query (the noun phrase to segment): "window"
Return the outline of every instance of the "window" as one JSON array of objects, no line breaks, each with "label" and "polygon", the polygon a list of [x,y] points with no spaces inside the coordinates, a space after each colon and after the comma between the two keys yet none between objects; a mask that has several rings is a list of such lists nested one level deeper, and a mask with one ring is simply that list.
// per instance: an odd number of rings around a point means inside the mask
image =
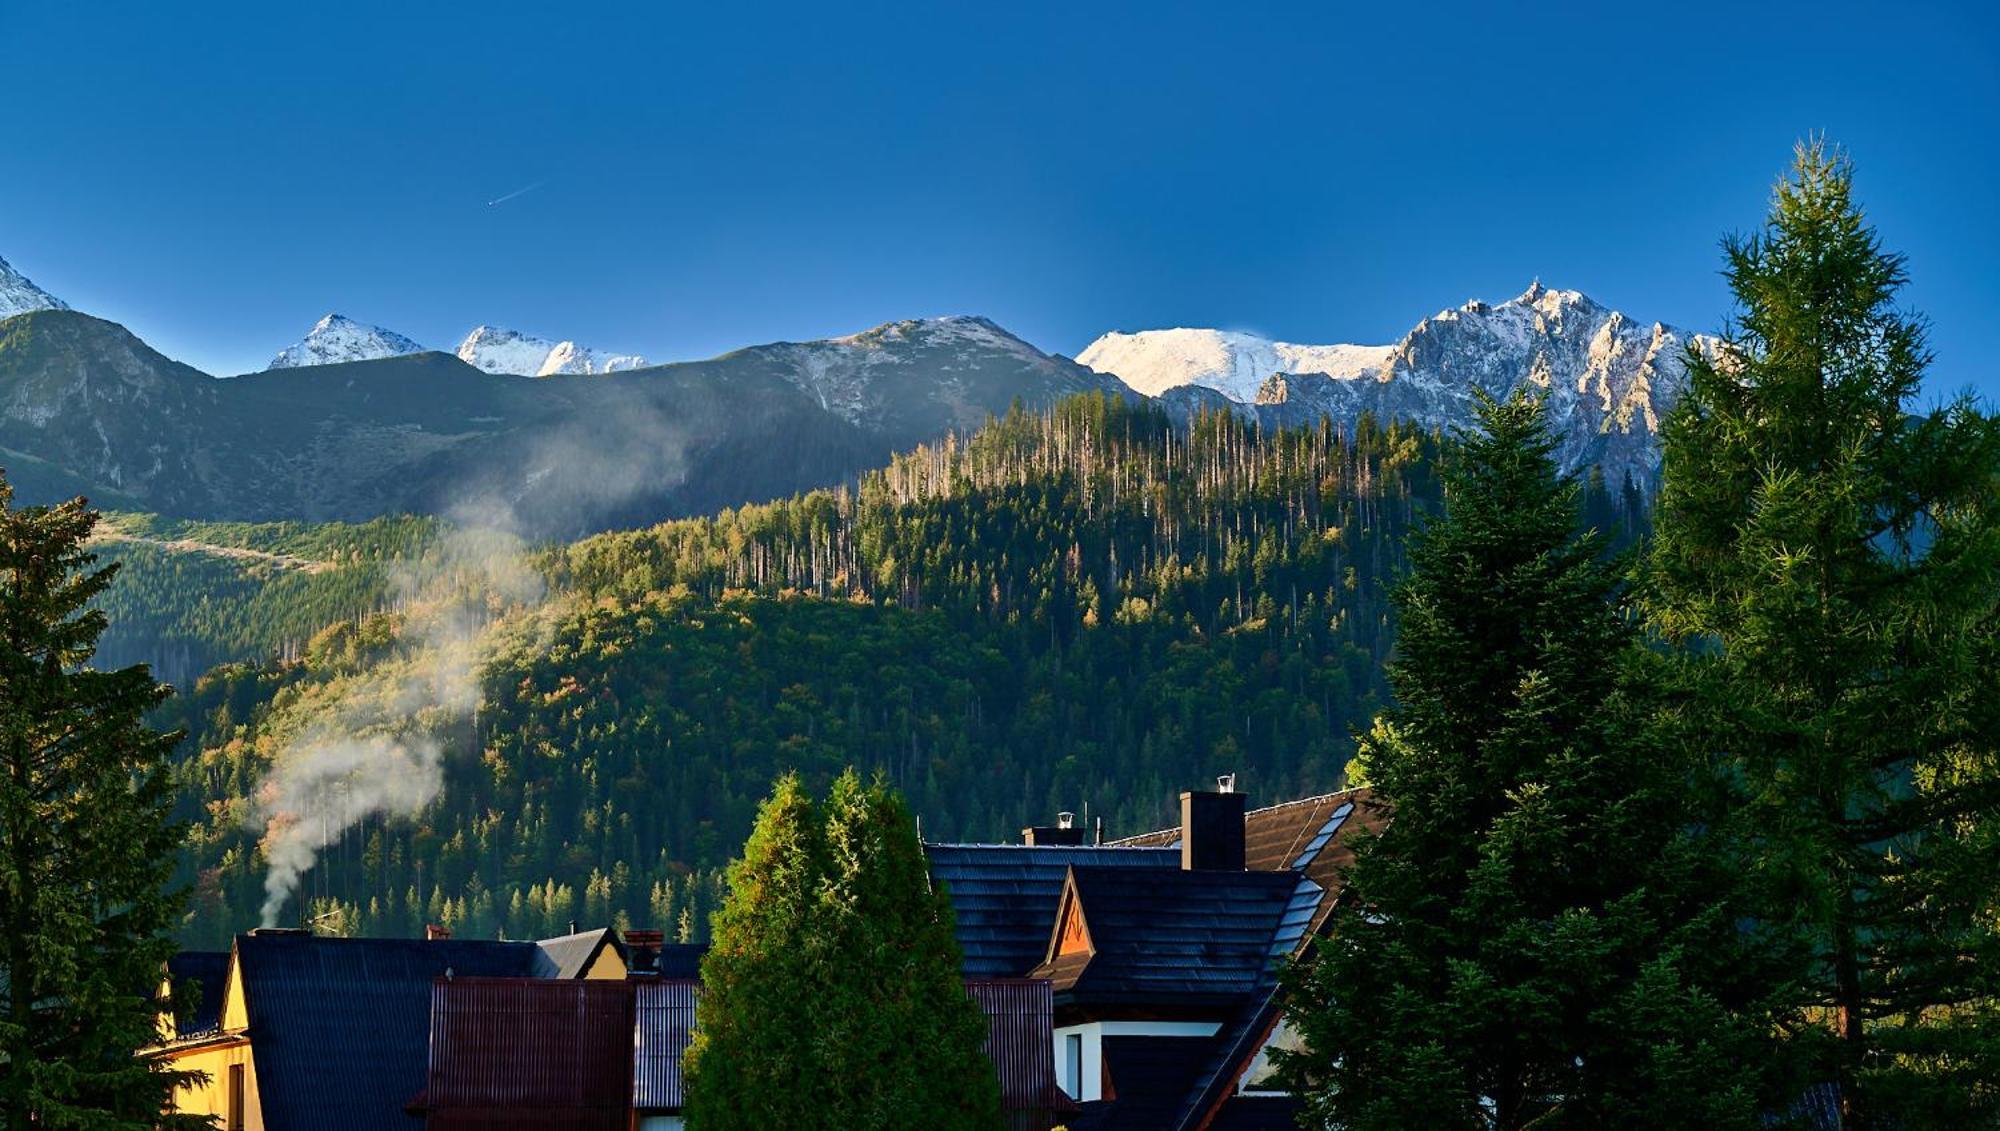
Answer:
[{"label": "window", "polygon": [[228,1065],[227,1080],[226,1111],[226,1131],[244,1131],[244,1066],[240,1063]]},{"label": "window", "polygon": [[1281,1019],[1240,1080],[1239,1090],[1245,1094],[1287,1094],[1271,1055],[1273,1050],[1300,1051],[1303,1047],[1303,1042],[1288,1020]]},{"label": "window", "polygon": [[1083,1037],[1081,1033],[1072,1033],[1065,1036],[1065,1089],[1072,1099],[1082,1099],[1082,1089]]}]

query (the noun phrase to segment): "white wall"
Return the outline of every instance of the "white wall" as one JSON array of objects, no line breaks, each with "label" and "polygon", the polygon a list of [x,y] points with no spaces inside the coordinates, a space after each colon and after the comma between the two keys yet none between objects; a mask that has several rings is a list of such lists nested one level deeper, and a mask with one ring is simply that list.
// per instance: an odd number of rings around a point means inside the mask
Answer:
[{"label": "white wall", "polygon": [[[1084,1102],[1102,1099],[1102,1041],[1107,1036],[1150,1036],[1198,1038],[1213,1036],[1221,1027],[1216,1022],[1120,1021],[1101,1021],[1054,1029],[1052,1053],[1054,1057],[1058,1085],[1074,1099]],[[1067,1051],[1068,1037],[1073,1034],[1082,1036],[1081,1080],[1070,1079],[1070,1066]]]}]

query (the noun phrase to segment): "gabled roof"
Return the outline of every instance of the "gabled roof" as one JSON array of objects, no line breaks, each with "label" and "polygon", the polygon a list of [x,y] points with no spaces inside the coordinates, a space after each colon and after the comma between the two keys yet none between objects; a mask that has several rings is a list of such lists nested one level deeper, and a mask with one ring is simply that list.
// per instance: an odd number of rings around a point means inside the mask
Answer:
[{"label": "gabled roof", "polygon": [[169,959],[167,967],[168,982],[177,993],[185,983],[198,983],[198,998],[190,1013],[177,1012],[175,1017],[176,1037],[182,1039],[213,1032],[219,1028],[230,958],[229,952],[183,951]]},{"label": "gabled roof", "polygon": [[441,977],[531,977],[541,952],[535,943],[463,940],[353,939],[254,933],[236,937],[236,972],[242,980],[264,1126],[271,1131],[407,1129],[412,1125],[404,1106],[426,1086],[433,982]]},{"label": "gabled roof", "polygon": [[963,953],[963,975],[969,979],[1022,976],[1043,961],[1069,866],[1086,863],[1104,868],[1177,870],[1179,852],[1165,849],[1100,846],[926,844],[932,879],[947,886],[955,914],[955,932]]},{"label": "gabled roof", "polygon": [[582,976],[592,965],[606,947],[615,945],[614,932],[606,927],[541,940],[536,944],[542,952],[542,960],[538,961],[535,976],[549,978],[568,979]]},{"label": "gabled roof", "polygon": [[[1293,801],[1250,811],[1245,815],[1245,863],[1248,870],[1262,872],[1297,869],[1331,895],[1336,895],[1344,886],[1343,872],[1353,859],[1353,839],[1357,834],[1380,831],[1388,821],[1387,805],[1374,801],[1372,791],[1363,787]],[[1113,841],[1118,846],[1161,848],[1178,847],[1182,830],[1176,826]],[[1307,928],[1315,934],[1333,907],[1332,897],[1321,900]]]},{"label": "gabled roof", "polygon": [[1033,976],[1050,978],[1059,1000],[1066,1003],[1149,1004],[1188,1006],[1230,1004],[1257,991],[1266,978],[1280,934],[1301,884],[1298,873],[1127,869],[1079,865],[1071,867],[1061,899],[1062,913],[1081,915],[1090,948],[1062,955],[1053,929],[1042,962]]}]

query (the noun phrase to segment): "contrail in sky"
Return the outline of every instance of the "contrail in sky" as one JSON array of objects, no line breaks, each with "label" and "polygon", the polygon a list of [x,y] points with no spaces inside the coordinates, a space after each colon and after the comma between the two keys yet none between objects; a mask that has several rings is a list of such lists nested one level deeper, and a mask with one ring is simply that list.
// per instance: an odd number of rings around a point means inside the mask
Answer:
[{"label": "contrail in sky", "polygon": [[498,205],[537,189],[547,182],[538,180],[537,182],[511,192],[487,202],[489,207]]}]

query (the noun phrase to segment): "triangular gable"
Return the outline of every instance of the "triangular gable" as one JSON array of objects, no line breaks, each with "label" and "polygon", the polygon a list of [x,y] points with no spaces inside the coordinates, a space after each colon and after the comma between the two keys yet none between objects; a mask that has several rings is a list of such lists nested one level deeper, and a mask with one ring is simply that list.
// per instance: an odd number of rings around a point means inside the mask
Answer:
[{"label": "triangular gable", "polygon": [[1067,871],[1055,923],[1045,958],[1045,963],[1052,963],[1060,956],[1078,954],[1090,955],[1095,953],[1095,948],[1079,897],[1074,867]]},{"label": "triangular gable", "polygon": [[232,943],[225,984],[225,990],[219,1024],[220,1029],[225,1032],[242,1032],[249,1027],[246,994],[237,947]]}]

